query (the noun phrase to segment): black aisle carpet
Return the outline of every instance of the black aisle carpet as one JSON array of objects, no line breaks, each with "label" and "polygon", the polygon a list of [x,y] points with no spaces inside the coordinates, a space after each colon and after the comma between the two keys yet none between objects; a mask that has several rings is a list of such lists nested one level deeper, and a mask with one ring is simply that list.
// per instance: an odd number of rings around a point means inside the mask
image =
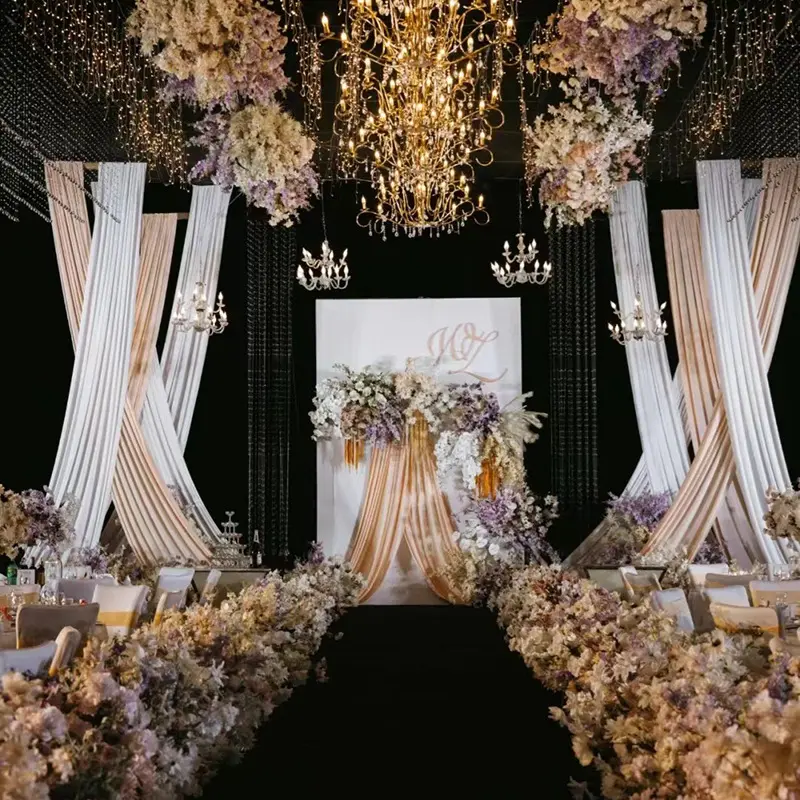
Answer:
[{"label": "black aisle carpet", "polygon": [[202,795],[209,800],[252,797],[438,798],[519,798],[567,800],[572,796],[567,787],[569,779],[592,780],[573,757],[567,732],[548,718],[548,708],[558,699],[543,689],[516,654],[510,652],[490,612],[477,609],[447,606],[365,606],[347,612],[322,650],[327,662],[327,682],[310,682],[276,711],[260,732],[259,741],[238,766],[224,769]]}]

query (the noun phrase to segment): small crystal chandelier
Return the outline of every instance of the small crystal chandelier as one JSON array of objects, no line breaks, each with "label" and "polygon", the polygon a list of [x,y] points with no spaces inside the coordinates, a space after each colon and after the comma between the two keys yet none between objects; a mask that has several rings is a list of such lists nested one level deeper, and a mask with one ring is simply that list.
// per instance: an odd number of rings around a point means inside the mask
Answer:
[{"label": "small crystal chandelier", "polygon": [[346,288],[350,280],[350,276],[347,261],[348,249],[344,250],[341,259],[337,262],[333,252],[327,240],[327,233],[324,200],[324,182],[321,193],[321,205],[323,236],[322,253],[320,259],[315,259],[308,250],[302,249],[302,259],[307,268],[307,274],[302,265],[298,266],[296,276],[298,283],[308,291],[318,290],[338,290]]},{"label": "small crystal chandelier", "polygon": [[210,335],[221,333],[229,325],[221,291],[218,295],[216,308],[209,305],[206,295],[206,288],[203,282],[197,281],[190,302],[184,302],[181,292],[177,293],[175,306],[171,321],[181,333],[192,330]]},{"label": "small crystal chandelier", "polygon": [[613,340],[624,346],[631,342],[640,341],[657,341],[663,339],[667,334],[667,321],[662,319],[662,313],[666,307],[666,302],[661,304],[658,312],[647,313],[643,310],[641,298],[637,295],[634,302],[634,314],[624,315],[612,300],[610,304],[619,322],[614,324],[609,323],[608,327]]},{"label": "small crystal chandelier", "polygon": [[[501,267],[496,261],[491,264],[492,271],[497,281],[507,288],[517,283],[523,284],[528,283],[543,285],[549,281],[551,275],[552,265],[546,261],[541,265],[537,258],[538,252],[535,239],[526,248],[524,240],[525,235],[522,231],[522,195],[520,182],[518,205],[520,231],[517,235],[517,254],[512,256],[508,240],[504,244],[504,250],[505,266]],[[533,262],[533,268],[530,272],[525,268]]]}]

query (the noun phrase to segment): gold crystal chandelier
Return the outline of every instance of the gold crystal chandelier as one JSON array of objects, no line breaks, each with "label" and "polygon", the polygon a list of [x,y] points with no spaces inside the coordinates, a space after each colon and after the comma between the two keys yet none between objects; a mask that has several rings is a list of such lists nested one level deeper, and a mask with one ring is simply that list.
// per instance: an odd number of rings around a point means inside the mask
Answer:
[{"label": "gold crystal chandelier", "polygon": [[493,131],[504,123],[499,100],[504,67],[519,61],[519,50],[514,40],[516,0],[349,0],[344,28],[338,38],[331,33],[328,19],[323,16],[322,25],[327,39],[339,38],[341,45],[337,60],[340,94],[335,116],[335,135],[341,177],[370,183],[372,200],[362,195],[358,223],[385,236],[391,230],[412,236],[456,231],[471,217],[481,224],[489,221],[482,196],[473,197],[474,163],[487,167],[493,159],[490,147]]}]

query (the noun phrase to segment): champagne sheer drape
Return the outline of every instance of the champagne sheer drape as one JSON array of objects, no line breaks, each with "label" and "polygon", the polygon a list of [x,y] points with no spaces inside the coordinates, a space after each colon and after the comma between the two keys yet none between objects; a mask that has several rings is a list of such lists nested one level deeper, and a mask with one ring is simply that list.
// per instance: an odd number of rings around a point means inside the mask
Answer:
[{"label": "champagne sheer drape", "polygon": [[439,487],[433,450],[427,427],[421,421],[407,429],[402,442],[372,448],[366,492],[347,557],[354,570],[364,575],[366,582],[358,601],[363,602],[370,598],[382,584],[404,537],[411,553],[433,591],[441,598],[453,602],[460,602],[458,592],[447,580],[447,568],[457,549],[452,536],[456,529],[447,501]]}]

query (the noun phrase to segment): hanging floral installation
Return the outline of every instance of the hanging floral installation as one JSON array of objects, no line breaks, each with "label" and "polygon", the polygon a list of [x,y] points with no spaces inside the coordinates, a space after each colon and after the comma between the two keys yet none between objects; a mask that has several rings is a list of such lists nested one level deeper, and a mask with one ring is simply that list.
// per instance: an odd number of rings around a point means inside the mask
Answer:
[{"label": "hanging floral installation", "polygon": [[482,384],[450,384],[438,379],[436,375],[416,370],[410,359],[404,372],[391,372],[369,367],[359,372],[339,363],[333,366],[343,376],[326,379],[317,386],[311,418],[314,427],[313,438],[318,441],[344,439],[346,465],[356,468],[365,456],[365,445],[381,447],[406,441],[409,436],[420,436],[433,443],[439,485],[444,490],[451,488],[466,496],[466,504],[458,519],[458,529],[453,535],[463,550],[478,556],[519,563],[530,557],[549,560],[557,556],[544,538],[559,510],[556,498],[548,496],[541,500],[528,490],[523,460],[525,446],[536,441],[544,415],[523,408],[530,395],[524,395],[502,409],[495,394],[485,391]]},{"label": "hanging floral installation", "polygon": [[[543,32],[534,39],[525,68],[535,78],[546,72],[567,77],[560,85],[568,99],[535,119],[532,126],[523,122],[525,173],[529,191],[540,181],[539,196],[548,226],[554,217],[558,225],[582,224],[596,211],[607,211],[614,188],[640,167],[639,153],[653,132],[647,118],[656,99],[664,92],[671,68],[679,64],[680,52],[699,41],[706,27],[707,5],[699,0],[569,0],[559,14],[552,16]],[[649,110],[644,116],[639,109],[643,105]]]},{"label": "hanging floral installation", "polygon": [[91,641],[69,669],[46,681],[29,679],[13,671],[0,678],[0,797],[36,800],[49,797],[82,797],[97,800],[129,800],[146,796],[156,800],[196,794],[218,767],[253,745],[256,729],[310,672],[313,658],[332,622],[347,606],[354,605],[362,579],[339,562],[315,560],[284,575],[269,573],[260,583],[226,599],[219,608],[195,603],[184,611],[168,611],[160,625],[143,624],[127,640]]},{"label": "hanging floral installation", "polygon": [[545,210],[545,224],[549,226],[554,216],[558,226],[577,224],[581,225],[597,211],[608,211],[615,188],[639,168],[641,162],[636,150],[651,136],[652,126],[641,117],[632,98],[622,97],[614,102],[603,99],[596,89],[583,89],[577,79],[573,78],[569,82],[560,84],[569,98],[556,106],[549,106],[547,114],[536,117],[533,126],[524,127],[524,140],[526,179],[530,184],[540,181],[539,198]]},{"label": "hanging floral installation", "polygon": [[281,107],[279,100],[290,84],[284,70],[284,48],[287,43],[279,14],[253,0],[139,0],[128,21],[128,32],[139,39],[142,52],[153,58],[155,64],[170,76],[164,95],[166,101],[182,101],[200,108],[203,115],[196,125],[197,135],[192,141],[207,153],[193,168],[191,178],[208,178],[221,186],[238,188],[252,205],[265,209],[272,225],[292,225],[319,189],[313,162],[315,144],[296,120]]}]

